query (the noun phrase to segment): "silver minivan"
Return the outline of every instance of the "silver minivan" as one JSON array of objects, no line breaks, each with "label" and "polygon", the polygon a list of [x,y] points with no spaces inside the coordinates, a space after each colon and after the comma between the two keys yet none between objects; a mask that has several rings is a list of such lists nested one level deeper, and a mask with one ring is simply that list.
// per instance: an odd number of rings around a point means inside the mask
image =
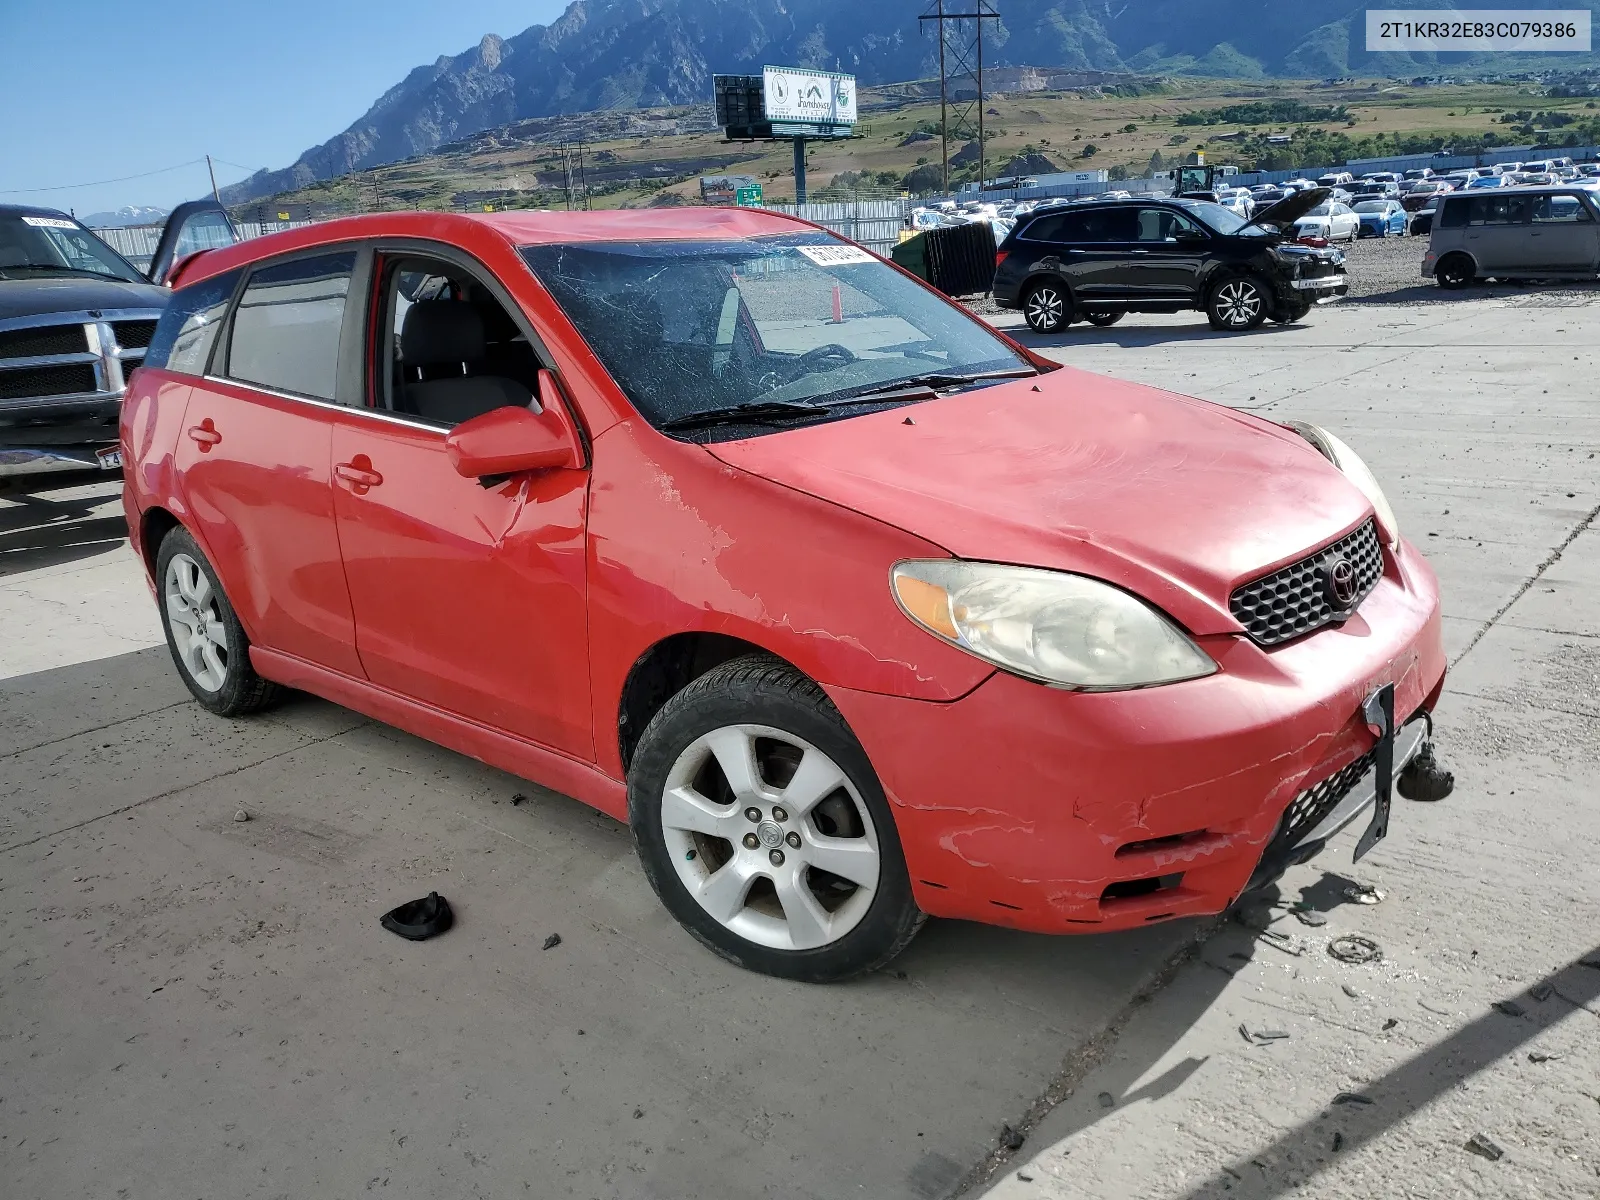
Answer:
[{"label": "silver minivan", "polygon": [[1579,187],[1515,187],[1441,196],[1421,274],[1436,279],[1441,287],[1458,288],[1484,278],[1594,278],[1600,271],[1600,199],[1594,191]]}]

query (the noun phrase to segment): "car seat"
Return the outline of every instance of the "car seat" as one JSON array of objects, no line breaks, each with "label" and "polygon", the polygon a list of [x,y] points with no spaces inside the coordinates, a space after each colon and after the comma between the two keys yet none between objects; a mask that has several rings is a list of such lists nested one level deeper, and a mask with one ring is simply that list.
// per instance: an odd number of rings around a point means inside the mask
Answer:
[{"label": "car seat", "polygon": [[483,368],[486,357],[486,339],[482,316],[472,304],[454,300],[432,299],[413,303],[404,316],[400,340],[403,383],[400,399],[403,410],[433,422],[452,426],[500,407],[528,407],[534,393],[525,385],[501,375],[474,373]]}]

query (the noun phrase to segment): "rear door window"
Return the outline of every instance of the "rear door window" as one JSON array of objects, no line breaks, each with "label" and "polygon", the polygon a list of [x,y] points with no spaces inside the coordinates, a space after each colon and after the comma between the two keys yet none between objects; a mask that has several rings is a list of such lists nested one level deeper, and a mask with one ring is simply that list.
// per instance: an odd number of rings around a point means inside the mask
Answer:
[{"label": "rear door window", "polygon": [[235,380],[285,392],[328,400],[335,400],[342,328],[356,255],[353,251],[296,259],[259,268],[251,275],[234,313],[226,374]]},{"label": "rear door window", "polygon": [[1470,208],[1466,223],[1471,226],[1497,226],[1527,224],[1531,210],[1530,197],[1504,194],[1486,194],[1470,198]]},{"label": "rear door window", "polygon": [[1532,220],[1534,224],[1571,224],[1591,222],[1593,218],[1577,195],[1570,194],[1537,196],[1533,207]]},{"label": "rear door window", "polygon": [[242,274],[239,269],[177,290],[160,318],[145,357],[143,365],[199,376],[206,373],[218,330]]},{"label": "rear door window", "polygon": [[1077,243],[1098,243],[1132,241],[1136,240],[1137,228],[1135,217],[1136,210],[1130,207],[1117,207],[1067,214],[1064,240]]}]

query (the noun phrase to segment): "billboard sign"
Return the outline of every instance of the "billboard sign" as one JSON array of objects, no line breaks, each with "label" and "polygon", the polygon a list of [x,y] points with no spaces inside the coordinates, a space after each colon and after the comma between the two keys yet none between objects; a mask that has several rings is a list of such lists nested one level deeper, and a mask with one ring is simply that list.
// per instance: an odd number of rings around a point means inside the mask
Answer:
[{"label": "billboard sign", "polygon": [[857,123],[857,97],[856,82],[854,76],[796,68],[766,66],[763,72],[764,116],[775,125],[800,125],[830,127],[851,127]]}]

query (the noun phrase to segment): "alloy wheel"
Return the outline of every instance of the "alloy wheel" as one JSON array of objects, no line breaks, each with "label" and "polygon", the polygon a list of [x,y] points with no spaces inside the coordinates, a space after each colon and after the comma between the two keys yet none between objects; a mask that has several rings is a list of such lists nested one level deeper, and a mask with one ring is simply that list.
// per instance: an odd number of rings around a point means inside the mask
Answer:
[{"label": "alloy wheel", "polygon": [[868,808],[843,770],[827,754],[792,733],[762,725],[742,724],[720,727],[696,739],[679,755],[667,777],[661,798],[660,821],[666,849],[686,890],[715,921],[745,940],[778,950],[809,950],[835,943],[859,924],[870,908],[880,880],[881,862],[878,835]]},{"label": "alloy wheel", "polygon": [[1240,279],[1226,282],[1218,289],[1215,306],[1218,315],[1224,324],[1233,327],[1245,327],[1257,320],[1262,310],[1263,300],[1259,289],[1252,281]]},{"label": "alloy wheel", "polygon": [[1024,312],[1025,318],[1031,327],[1040,332],[1052,332],[1062,324],[1065,312],[1065,303],[1060,291],[1048,285],[1035,288],[1029,295]]},{"label": "alloy wheel", "polygon": [[172,556],[166,568],[163,591],[168,622],[180,662],[196,685],[207,692],[220,692],[228,678],[228,650],[227,635],[216,593],[201,566],[189,554],[179,553]]}]

